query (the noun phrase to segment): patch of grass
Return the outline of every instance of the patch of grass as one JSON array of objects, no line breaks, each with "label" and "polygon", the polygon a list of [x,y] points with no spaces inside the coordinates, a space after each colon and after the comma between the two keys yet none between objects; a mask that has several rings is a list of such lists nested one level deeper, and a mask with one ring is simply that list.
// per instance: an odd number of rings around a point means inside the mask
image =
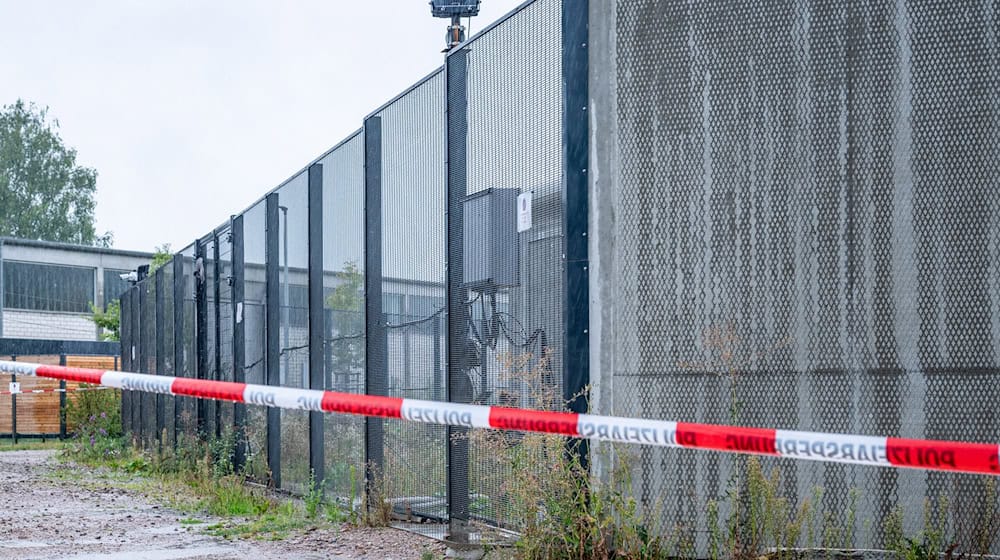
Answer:
[{"label": "patch of grass", "polygon": [[282,540],[287,537],[290,532],[302,529],[314,525],[311,521],[305,518],[301,510],[292,502],[286,502],[258,516],[241,521],[231,520],[227,522],[213,524],[205,528],[205,533],[227,539],[240,538],[250,538],[260,540]]},{"label": "patch of grass", "polygon": [[246,486],[243,478],[236,475],[231,475],[207,481],[199,480],[195,489],[197,493],[206,497],[203,504],[205,510],[212,515],[223,517],[236,517],[259,516],[273,508],[273,502],[259,491]]},{"label": "patch of grass", "polygon": [[338,524],[346,522],[350,520],[351,515],[336,503],[327,503],[324,508],[326,520],[333,524]]},{"label": "patch of grass", "polygon": [[15,444],[9,439],[5,440],[0,440],[0,452],[7,451],[38,450],[61,450],[64,446],[63,442],[56,439],[38,440],[20,440]]},{"label": "patch of grass", "polygon": [[[62,458],[65,462],[75,461],[93,468],[84,474],[69,464],[52,472],[53,479],[69,481],[76,485],[92,484],[100,488],[114,487],[136,492],[189,516],[204,514],[222,518],[221,522],[204,526],[202,530],[208,534],[227,538],[284,539],[291,532],[310,527],[327,526],[321,512],[332,523],[347,517],[336,505],[324,503],[322,489],[313,481],[302,506],[293,501],[279,502],[263,489],[247,486],[245,473],[233,471],[231,458],[232,438],[208,443],[189,438],[180,440],[176,449],[168,449],[159,454],[144,453],[124,444],[116,454],[92,453],[78,446],[67,449]],[[203,521],[192,516],[181,520],[181,526],[201,525]]]}]

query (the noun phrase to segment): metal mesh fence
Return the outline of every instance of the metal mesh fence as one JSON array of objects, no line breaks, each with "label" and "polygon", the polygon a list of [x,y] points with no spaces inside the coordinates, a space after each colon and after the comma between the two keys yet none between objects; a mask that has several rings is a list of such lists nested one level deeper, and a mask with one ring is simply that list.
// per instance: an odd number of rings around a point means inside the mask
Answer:
[{"label": "metal mesh fence", "polygon": [[[134,371],[143,371],[142,366],[141,344],[142,318],[140,311],[140,292],[143,287],[138,285],[129,290],[131,314],[131,329],[132,339],[131,360]],[[132,435],[132,440],[138,442],[141,435],[141,427],[142,401],[140,393],[129,391],[123,391],[128,394],[131,407],[129,416],[130,420],[130,431]]]},{"label": "metal mesh fence", "polygon": [[[364,284],[364,135],[359,132],[319,161],[323,166],[323,239],[337,239],[335,243],[323,243],[325,327],[324,338],[325,389],[364,394],[365,357]],[[343,500],[360,499],[358,483],[363,472],[364,418],[342,415],[324,415],[326,490],[333,496]]]},{"label": "metal mesh fence", "polygon": [[[142,373],[156,374],[156,331],[155,282],[152,277],[139,285],[140,317],[139,325],[140,335],[140,366]],[[148,448],[153,449],[157,438],[156,414],[157,410],[157,395],[149,392],[137,392],[141,403],[140,427],[139,431],[142,443]]]},{"label": "metal mesh fence", "polygon": [[[705,3],[694,9],[674,2],[617,1],[616,104],[618,190],[615,196],[615,355],[614,410],[616,414],[860,434],[883,434],[976,441],[996,441],[999,430],[989,404],[996,399],[997,253],[1000,168],[996,144],[999,108],[995,7],[988,2]],[[774,459],[761,461],[766,471],[779,469],[784,492],[794,504],[816,497],[833,526],[855,536],[853,546],[885,547],[886,521],[897,507],[903,509],[907,534],[923,528],[925,499],[937,507],[939,496],[956,505],[950,521],[958,542],[968,543],[982,519],[986,480],[980,477],[885,470]],[[705,550],[708,531],[705,504],[726,498],[742,459],[704,452],[643,449],[634,457],[640,503],[661,507],[664,530],[681,532]]]},{"label": "metal mesh fence", "polygon": [[[178,360],[175,375],[192,378],[196,377],[197,367],[196,344],[197,340],[196,321],[195,282],[194,274],[195,260],[195,247],[191,244],[178,255],[182,262],[181,267],[183,275],[178,286],[174,278],[175,284],[171,286],[171,293],[180,292],[181,318],[181,333],[174,336],[181,337],[179,357],[173,342],[167,345],[173,360]],[[198,415],[199,400],[191,398],[179,398],[173,411],[179,424],[177,432],[186,441],[192,441],[198,437]],[[166,320],[173,322],[178,318],[171,312]],[[201,407],[210,401],[201,401]]]},{"label": "metal mesh fence", "polygon": [[[309,388],[309,360],[308,335],[309,313],[307,298],[308,278],[308,173],[304,171],[293,178],[277,190],[279,209],[278,267],[280,312],[279,317],[279,380],[282,387]],[[281,410],[281,464],[282,486],[301,493],[306,491],[310,478],[308,412]]]},{"label": "metal mesh fence", "polygon": [[[387,395],[406,398],[424,398],[443,385],[442,351],[439,325],[444,306],[445,196],[444,169],[444,73],[439,71],[378,112],[373,118],[379,119],[381,135],[380,187],[381,211],[381,266],[382,320],[375,324],[369,321],[369,336],[384,336],[384,345],[368,346],[384,350],[385,355],[371,354],[366,358],[386,370],[384,382]],[[384,427],[384,469],[386,492],[394,505],[405,511],[442,518],[446,516],[446,429],[438,426],[424,426],[398,421],[386,421]],[[422,219],[414,219],[415,208],[420,208]]]},{"label": "metal mesh fence", "polygon": [[[469,338],[465,372],[472,384],[472,402],[531,408],[561,408],[561,375],[563,236],[561,139],[561,1],[541,0],[531,4],[493,30],[471,41],[457,56],[467,56],[467,140],[467,144],[463,230],[450,232],[463,242],[463,285],[459,287],[466,296]],[[509,497],[518,492],[511,487],[522,482],[509,473],[517,445],[501,446],[473,437],[469,449],[470,515],[507,525],[517,516]],[[519,195],[529,196],[533,214],[530,228],[517,228],[516,215]]]},{"label": "metal mesh fence", "polygon": [[[310,225],[311,180],[308,168],[270,194],[280,207],[277,222],[263,200],[243,214],[243,244],[234,248],[229,226],[206,238],[205,334],[197,332],[193,253],[184,253],[184,296],[165,299],[167,307],[183,306],[182,334],[155,317],[150,280],[124,295],[122,330],[130,369],[194,376],[195,355],[203,353],[209,379],[233,380],[238,367],[248,382],[264,384],[275,370],[283,387],[309,387],[310,364],[322,363],[324,389],[530,408],[557,408],[575,381],[564,372],[563,357],[590,351],[569,324],[579,318],[566,285],[579,280],[567,260],[571,240],[568,187],[584,170],[567,164],[573,115],[594,108],[593,153],[612,162],[588,179],[609,192],[591,206],[591,247],[601,247],[602,275],[589,281],[613,286],[592,324],[601,325],[597,396],[605,412],[624,416],[834,432],[990,442],[1000,439],[1000,425],[991,410],[1000,394],[995,365],[1000,341],[1000,89],[995,6],[987,1],[678,3],[632,0],[590,4],[611,26],[592,33],[609,52],[604,69],[592,65],[590,87],[603,91],[585,108],[567,107],[570,71],[563,16],[580,5],[559,0],[536,0],[449,53],[445,67],[366,118],[364,128],[317,161],[322,167],[322,305],[309,306],[310,244],[321,239]],[[516,525],[525,479],[511,468],[520,440],[512,435],[501,446],[440,427],[329,415],[323,417],[326,491],[343,500],[360,497],[369,460],[385,477],[375,482],[401,513],[438,519],[465,515],[494,524]],[[809,501],[824,517],[824,532],[813,544],[884,548],[889,520],[901,509],[905,534],[923,529],[925,504],[951,503],[947,523],[959,542],[973,541],[989,509],[985,478],[770,459],[760,459],[764,472],[777,471],[781,493],[792,505]],[[708,550],[712,516],[730,520],[734,496],[746,496],[746,458],[696,451],[634,447],[615,456],[653,530],[703,554]],[[281,486],[304,492],[311,469],[309,415],[281,411]],[[267,479],[265,409],[248,406],[249,470]],[[133,432],[149,442],[150,397],[129,393],[123,402]],[[210,433],[232,432],[233,404],[208,404]],[[157,356],[157,334],[165,344],[183,334],[183,357]],[[234,358],[234,337],[245,332],[245,352]],[[280,303],[277,324],[268,309],[268,292]],[[319,324],[322,344],[308,335]]]},{"label": "metal mesh fence", "polygon": [[[174,347],[175,335],[183,338],[184,332],[175,333],[173,312],[175,308],[174,291],[174,267],[168,263],[157,273],[155,291],[157,300],[155,304],[158,329],[156,341],[157,354],[156,359],[158,375],[173,376],[183,376],[182,367],[175,363]],[[182,432],[183,419],[178,416],[175,401],[179,405],[183,399],[167,395],[156,395],[157,402],[156,425],[156,432],[161,450],[169,450],[177,444],[175,429]]]},{"label": "metal mesh fence", "polygon": [[[204,255],[201,275],[204,279],[205,309],[204,356],[203,356],[205,367],[204,378],[211,380],[219,380],[219,367],[217,363],[218,339],[218,307],[216,294],[218,286],[215,255],[216,251],[216,239],[213,234],[203,239]],[[221,425],[218,415],[221,411],[218,401],[206,401],[202,403],[205,411],[205,432],[208,437],[219,438]]]},{"label": "metal mesh fence", "polygon": [[[258,202],[243,214],[244,269],[244,297],[242,302],[237,301],[236,323],[242,323],[245,339],[245,364],[236,363],[236,368],[243,368],[246,383],[266,384],[265,364],[266,346],[265,314],[267,304],[265,290],[265,203]],[[247,454],[246,471],[256,479],[266,482],[269,476],[267,465],[267,439],[266,409],[262,407],[247,407],[246,428]]]},{"label": "metal mesh fence", "polygon": [[[502,23],[463,47],[469,72],[461,77],[468,126],[459,134],[447,130],[446,72],[437,71],[371,115],[364,130],[377,130],[377,138],[363,132],[350,137],[318,161],[323,167],[323,280],[322,355],[324,389],[436,400],[454,399],[455,379],[471,387],[467,400],[478,403],[553,408],[558,401],[540,399],[509,365],[522,360],[552,395],[561,394],[562,201],[560,47],[560,0],[544,0],[523,6]],[[165,368],[177,375],[194,375],[201,354],[208,378],[232,381],[238,367],[248,383],[266,384],[270,349],[277,339],[279,385],[308,387],[310,361],[309,254],[309,178],[306,170],[272,192],[280,209],[277,231],[269,231],[266,199],[242,213],[242,238],[223,227],[204,239],[205,259],[196,265],[193,246],[183,252],[183,295],[171,294],[167,307],[183,306],[182,332],[161,333],[170,339],[183,335],[179,357],[171,356]],[[367,481],[407,516],[448,519],[448,479],[464,479],[460,501],[474,504],[473,515],[491,522],[510,523],[505,487],[517,482],[488,450],[472,445],[471,459],[462,458],[448,467],[448,430],[440,427],[327,415],[323,418],[326,490],[342,500],[358,496],[372,471],[383,476]],[[307,488],[311,456],[308,414],[281,410],[280,486],[301,493]],[[449,330],[445,254],[448,243],[463,245],[466,264],[452,290],[461,293],[461,338],[462,366],[447,368]],[[466,152],[459,195],[467,217],[465,225],[446,232],[446,138]],[[247,472],[260,480],[268,479],[267,414],[263,408],[247,407]],[[277,239],[279,323],[268,328],[269,277],[266,248]],[[206,403],[210,435],[225,436],[234,426],[232,403]],[[515,232],[515,201],[520,194],[530,194],[535,209],[533,225]],[[194,270],[200,270],[205,283],[204,333],[197,332]],[[179,399],[174,421],[188,434],[187,399]],[[138,337],[142,364],[150,359],[142,329],[131,328],[127,336]],[[147,306],[136,302],[134,324],[148,329]],[[235,356],[240,332],[245,338],[245,355]],[[379,263],[375,273],[366,270],[366,260]],[[378,287],[375,305],[365,291]],[[135,419],[145,418],[137,401]]]},{"label": "metal mesh fence", "polygon": [[[134,339],[133,331],[131,289],[127,289],[120,296],[120,308],[119,335],[121,343],[121,368],[125,371],[138,371],[133,367],[132,352],[132,346]],[[123,433],[130,433],[132,429],[131,417],[133,405],[131,392],[122,390],[121,399],[121,413]]]},{"label": "metal mesh fence", "polygon": [[[232,296],[232,237],[230,229],[226,227],[217,233],[216,239],[219,246],[219,258],[216,264],[219,275],[217,282],[219,296],[217,302],[218,332],[218,379],[224,381],[233,381],[233,340],[234,320]],[[233,433],[234,417],[234,404],[226,402],[220,402],[216,404],[219,411],[217,417],[221,423],[220,429],[222,437],[228,437]]]}]

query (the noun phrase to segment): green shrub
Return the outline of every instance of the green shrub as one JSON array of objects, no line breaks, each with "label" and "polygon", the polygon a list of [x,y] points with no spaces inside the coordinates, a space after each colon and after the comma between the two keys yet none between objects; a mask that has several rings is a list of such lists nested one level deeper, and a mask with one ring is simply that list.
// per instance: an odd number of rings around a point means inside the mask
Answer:
[{"label": "green shrub", "polygon": [[69,429],[78,432],[87,430],[115,438],[122,436],[121,407],[121,390],[99,388],[86,384],[80,384],[81,390],[74,393],[67,400],[64,412],[67,425]]}]

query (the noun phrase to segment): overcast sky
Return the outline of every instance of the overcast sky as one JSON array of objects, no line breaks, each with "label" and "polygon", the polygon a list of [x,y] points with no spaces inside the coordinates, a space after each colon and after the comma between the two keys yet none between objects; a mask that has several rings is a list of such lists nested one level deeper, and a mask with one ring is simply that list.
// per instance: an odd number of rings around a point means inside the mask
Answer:
[{"label": "overcast sky", "polygon": [[[248,205],[356,129],[366,114],[442,64],[446,20],[432,18],[427,0],[204,0],[166,1],[0,0],[0,104],[7,105],[20,98],[48,107],[60,123],[63,140],[78,151],[78,162],[98,169],[97,231],[113,230],[117,248],[147,250],[168,242],[176,252]],[[473,34],[516,7],[522,0],[483,0],[480,16],[472,19]]]}]

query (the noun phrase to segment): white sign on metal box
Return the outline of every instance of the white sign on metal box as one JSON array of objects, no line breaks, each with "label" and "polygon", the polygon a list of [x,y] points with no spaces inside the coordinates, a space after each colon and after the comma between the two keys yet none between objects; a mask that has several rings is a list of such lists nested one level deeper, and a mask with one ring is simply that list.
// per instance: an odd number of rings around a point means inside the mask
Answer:
[{"label": "white sign on metal box", "polygon": [[532,193],[529,191],[520,194],[517,199],[517,230],[519,233],[529,230],[532,226]]}]

